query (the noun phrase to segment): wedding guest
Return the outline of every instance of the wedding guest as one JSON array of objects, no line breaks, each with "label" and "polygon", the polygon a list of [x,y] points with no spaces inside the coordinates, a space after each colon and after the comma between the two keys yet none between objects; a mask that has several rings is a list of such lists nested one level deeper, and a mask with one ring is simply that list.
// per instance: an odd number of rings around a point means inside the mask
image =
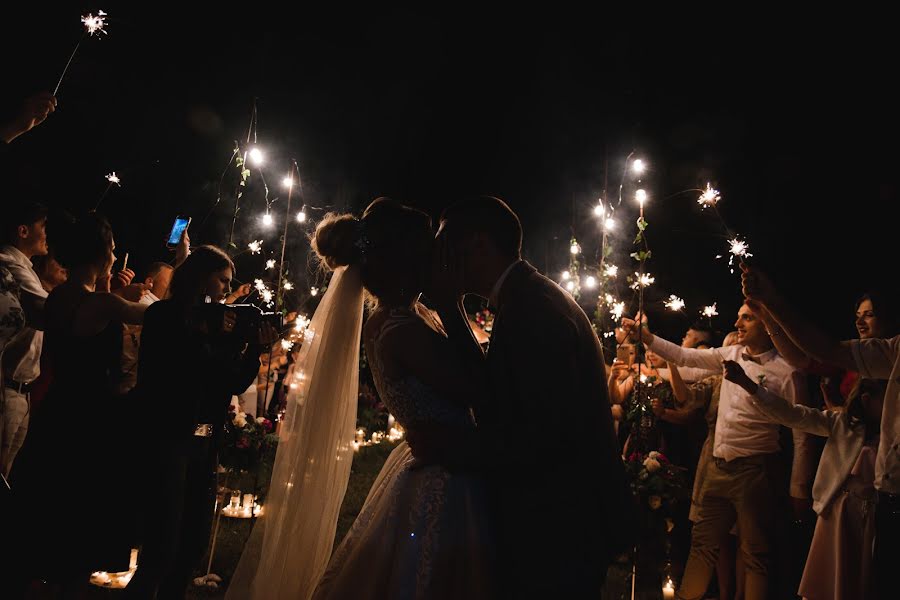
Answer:
[{"label": "wedding guest", "polygon": [[43,337],[43,306],[47,295],[37,274],[33,269],[31,259],[37,256],[46,255],[48,251],[46,234],[47,210],[42,204],[29,200],[18,200],[5,207],[0,234],[4,245],[0,249],[0,263],[15,279],[20,291],[20,300],[25,299],[35,309],[30,312],[27,327],[8,344],[3,354],[2,366],[3,370],[4,398],[0,423],[0,473],[8,476],[14,460],[26,437],[30,416],[30,387],[40,374],[40,362]]},{"label": "wedding guest", "polygon": [[98,570],[122,571],[128,568],[133,536],[131,521],[137,483],[130,442],[134,426],[130,412],[115,392],[121,348],[121,323],[140,323],[146,306],[138,303],[142,288],[129,285],[130,273],[118,272],[119,294],[110,293],[111,268],[115,260],[113,232],[106,220],[94,213],[55,230],[50,240],[56,258],[68,272],[68,280],[54,289],[45,303],[46,342],[44,348],[54,374],[50,388],[11,473],[16,505],[16,524],[22,527],[10,537],[16,540],[19,579],[38,578],[59,586],[62,594],[74,594],[85,585],[91,573]]},{"label": "wedding guest", "polygon": [[[713,375],[688,386],[680,376],[681,368],[673,366],[670,370],[672,387],[678,408],[667,408],[658,398],[651,401],[652,409],[659,419],[677,425],[688,426],[699,419],[704,419],[707,427],[707,435],[703,443],[696,467],[689,516],[691,522],[697,522],[700,500],[700,492],[708,464],[712,457],[722,379],[722,374]],[[719,545],[719,554],[716,570],[720,599],[725,600],[743,596],[743,572],[740,568],[736,578],[736,528],[721,538]],[[722,348],[737,344],[737,332],[731,332],[723,339]],[[739,594],[735,595],[735,583],[739,588]]]},{"label": "wedding guest", "polygon": [[[872,380],[886,380],[874,469],[874,488],[878,491],[875,506],[875,539],[873,551],[873,577],[877,598],[887,598],[895,596],[894,573],[896,558],[900,553],[900,457],[900,417],[898,397],[900,393],[900,337],[861,339],[839,342],[827,336],[785,300],[763,272],[742,265],[743,290],[748,301],[765,307],[788,337],[804,352],[823,363],[859,372],[862,378]],[[870,435],[869,418],[863,439]]]},{"label": "wedding guest", "polygon": [[876,598],[873,585],[872,550],[875,535],[875,466],[886,382],[882,380],[863,380],[862,389],[842,411],[820,410],[793,404],[768,390],[764,381],[758,384],[750,379],[741,367],[733,361],[725,361],[725,377],[752,395],[763,412],[775,422],[816,435],[828,438],[813,488],[814,507],[819,516],[798,594],[804,597],[826,600]]},{"label": "wedding guest", "polygon": [[65,282],[67,278],[67,272],[50,253],[43,256],[37,256],[32,259],[33,267],[39,278],[42,286],[48,294],[56,287]]},{"label": "wedding guest", "polygon": [[[736,385],[727,381],[722,384],[712,460],[708,464],[700,494],[701,501],[692,537],[691,551],[679,591],[681,598],[698,599],[704,595],[717,561],[719,540],[737,521],[740,532],[740,551],[746,568],[745,593],[748,600],[762,600],[768,595],[774,534],[780,494],[779,475],[780,467],[778,427],[770,422],[752,402],[747,393]],[[756,377],[763,376],[782,397],[796,400],[801,389],[799,376],[776,351],[762,323],[746,304],[739,309],[737,323],[739,345],[702,350],[681,348],[645,330],[639,336],[651,349],[672,364],[716,369],[723,359],[737,360]],[[805,433],[794,432],[794,462],[791,474],[790,496],[798,513],[807,504],[812,476],[811,445]],[[633,339],[639,338],[636,323],[630,319],[623,319],[623,327]]]},{"label": "wedding guest", "polygon": [[200,246],[175,270],[167,298],[151,305],[144,320],[138,369],[137,397],[148,403],[161,398],[180,407],[179,411],[169,413],[148,441],[149,464],[145,482],[157,494],[154,506],[144,514],[144,538],[138,570],[126,591],[129,598],[183,598],[193,571],[203,555],[209,538],[215,502],[215,474],[217,466],[217,449],[231,396],[244,391],[256,376],[260,365],[259,356],[278,336],[270,326],[265,326],[253,340],[244,340],[233,333],[236,323],[235,313],[217,307],[228,295],[234,271],[232,260],[220,249],[210,246]]}]

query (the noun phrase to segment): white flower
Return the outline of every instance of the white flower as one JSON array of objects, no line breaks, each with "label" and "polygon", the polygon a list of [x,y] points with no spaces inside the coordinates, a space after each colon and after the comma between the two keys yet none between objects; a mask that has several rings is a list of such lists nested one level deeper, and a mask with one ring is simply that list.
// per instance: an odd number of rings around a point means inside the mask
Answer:
[{"label": "white flower", "polygon": [[256,423],[261,425],[264,423],[265,419],[264,417],[257,417],[256,419]]},{"label": "white flower", "polygon": [[660,463],[654,458],[648,458],[643,462],[643,466],[644,466],[648,473],[653,473],[660,469],[661,467]]},{"label": "white flower", "polygon": [[246,414],[242,412],[238,412],[234,417],[233,422],[237,427],[242,428],[247,425]]},{"label": "white flower", "polygon": [[659,457],[659,452],[657,451],[650,451],[648,455],[649,458],[656,459]]}]

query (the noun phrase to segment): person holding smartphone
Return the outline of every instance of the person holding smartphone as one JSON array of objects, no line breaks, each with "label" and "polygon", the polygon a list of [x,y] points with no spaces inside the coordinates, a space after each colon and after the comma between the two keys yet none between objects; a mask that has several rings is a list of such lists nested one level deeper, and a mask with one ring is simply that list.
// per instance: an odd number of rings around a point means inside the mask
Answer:
[{"label": "person holding smartphone", "polygon": [[236,314],[226,310],[205,310],[209,303],[222,303],[228,294],[234,273],[234,265],[226,253],[214,246],[200,246],[191,253],[173,275],[168,298],[155,303],[147,310],[143,328],[136,392],[145,406],[166,406],[166,414],[152,426],[152,436],[147,442],[148,457],[147,482],[156,500],[144,516],[144,535],[138,570],[126,591],[130,598],[183,597],[194,569],[206,549],[213,517],[216,487],[217,449],[232,396],[245,390],[256,377],[260,364],[259,355],[277,339],[277,332],[269,325],[264,325],[252,341],[236,336]]}]

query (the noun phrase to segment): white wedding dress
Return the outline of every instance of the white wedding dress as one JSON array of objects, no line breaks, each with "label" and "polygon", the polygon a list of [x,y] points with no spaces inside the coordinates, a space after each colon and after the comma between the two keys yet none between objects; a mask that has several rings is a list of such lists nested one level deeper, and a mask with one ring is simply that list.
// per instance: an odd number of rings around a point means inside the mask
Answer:
[{"label": "white wedding dress", "polygon": [[[358,271],[354,267],[337,269],[311,323],[295,369],[264,513],[257,522],[227,590],[226,600],[332,600],[477,599],[495,597],[492,578],[494,549],[487,516],[487,498],[482,480],[466,474],[452,474],[439,465],[414,467],[410,449],[404,441],[390,454],[350,531],[332,556],[336,525],[353,458],[352,444],[355,434],[363,290]],[[423,326],[413,311],[394,311],[376,333],[370,361],[379,395],[400,424],[408,430],[429,425],[471,432],[475,425],[468,408],[436,394],[412,375],[386,377],[380,355],[383,342],[404,327]]]},{"label": "white wedding dress", "polygon": [[[314,595],[315,600],[350,599],[473,599],[494,597],[491,579],[493,549],[487,517],[487,500],[483,482],[467,474],[452,474],[438,465],[413,468],[413,457],[407,443],[402,441],[389,457],[375,482],[357,519],[336,551]],[[370,358],[372,373],[381,399],[400,424],[409,429],[423,426],[459,429],[460,433],[471,432],[474,422],[468,408],[437,395],[412,375],[388,377],[384,372],[381,347],[384,340],[404,327],[421,327],[420,317],[411,311],[394,310],[374,336],[374,351]]]}]

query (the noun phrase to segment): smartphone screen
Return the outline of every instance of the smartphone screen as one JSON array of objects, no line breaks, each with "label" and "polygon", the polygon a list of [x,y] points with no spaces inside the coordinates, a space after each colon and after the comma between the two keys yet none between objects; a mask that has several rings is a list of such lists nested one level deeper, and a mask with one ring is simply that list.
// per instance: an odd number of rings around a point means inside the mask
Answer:
[{"label": "smartphone screen", "polygon": [[169,237],[167,243],[170,246],[174,246],[178,245],[184,232],[190,223],[190,217],[184,217],[178,216],[174,223]]}]

